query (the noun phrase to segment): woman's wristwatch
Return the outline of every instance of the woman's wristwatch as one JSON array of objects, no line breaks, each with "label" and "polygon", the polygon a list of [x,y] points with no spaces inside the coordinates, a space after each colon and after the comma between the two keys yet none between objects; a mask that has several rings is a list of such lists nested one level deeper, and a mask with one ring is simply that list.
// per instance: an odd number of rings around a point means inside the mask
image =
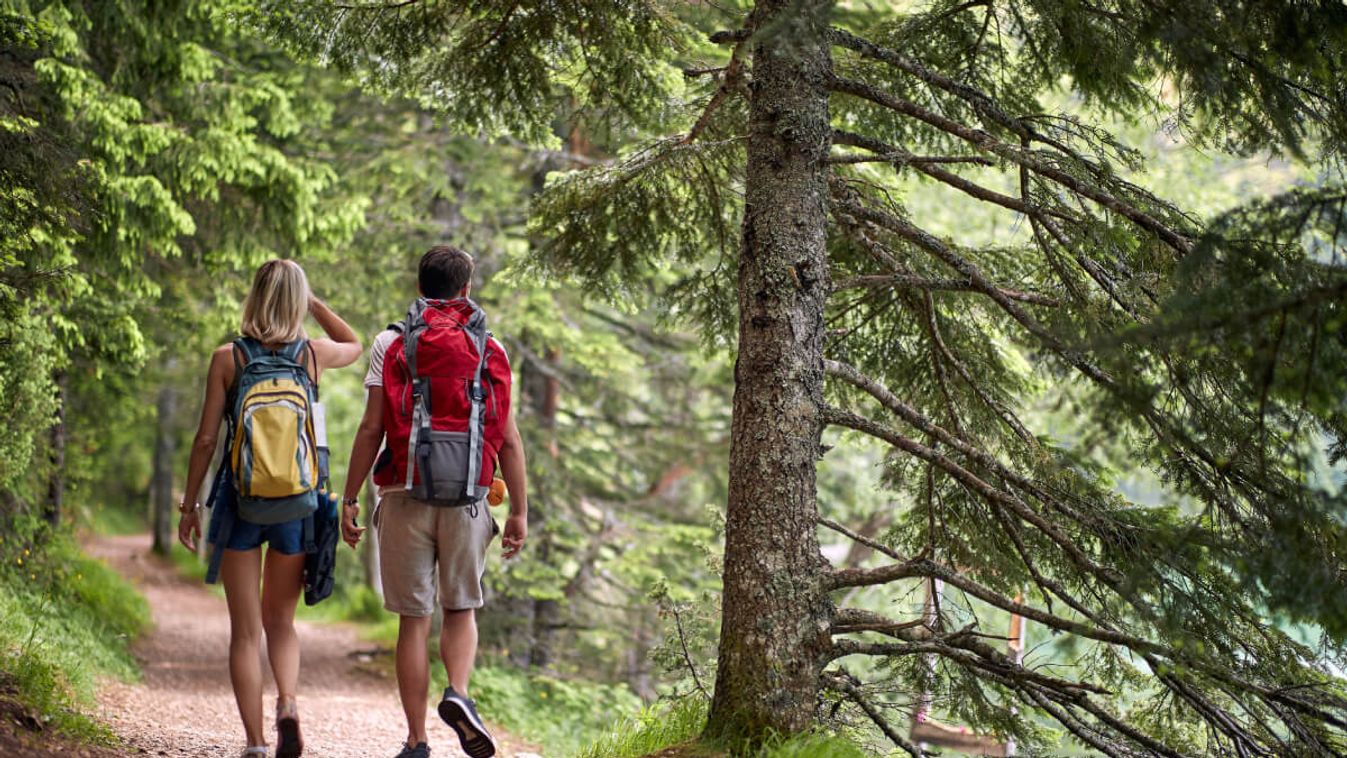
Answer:
[{"label": "woman's wristwatch", "polygon": [[359,497],[343,497],[342,502],[341,500],[343,506],[354,506],[358,505],[359,501]]},{"label": "woman's wristwatch", "polygon": [[181,515],[184,515],[198,513],[202,508],[201,502],[196,502],[191,506],[189,506],[184,502],[178,506],[178,510]]}]

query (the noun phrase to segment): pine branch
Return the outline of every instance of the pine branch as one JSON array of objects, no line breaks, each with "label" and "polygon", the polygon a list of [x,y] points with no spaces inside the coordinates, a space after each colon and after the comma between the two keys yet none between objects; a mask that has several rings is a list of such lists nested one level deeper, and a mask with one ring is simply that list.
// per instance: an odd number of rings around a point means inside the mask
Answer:
[{"label": "pine branch", "polygon": [[1111,691],[1094,685],[1052,677],[1026,668],[981,642],[975,641],[968,632],[963,630],[943,636],[917,642],[889,643],[873,643],[848,640],[836,640],[828,656],[833,660],[851,655],[864,655],[881,657],[936,654],[967,667],[989,671],[1007,679],[1030,682],[1066,693],[1081,695],[1085,693],[1112,695]]},{"label": "pine branch", "polygon": [[1127,218],[1140,227],[1152,233],[1183,256],[1189,253],[1192,247],[1191,241],[1151,215],[1107,192],[1089,184],[1047,163],[1034,154],[1006,144],[984,130],[971,128],[865,83],[834,75],[831,86],[834,91],[858,97],[916,119],[965,141],[977,148],[1022,166],[1061,185],[1067,189]]},{"label": "pine branch", "polygon": [[685,145],[694,141],[706,128],[715,112],[741,81],[743,68],[742,59],[743,50],[748,38],[738,42],[732,50],[730,61],[726,67],[720,84],[700,116],[693,126],[678,144]]},{"label": "pine branch", "polygon": [[824,517],[819,517],[818,523],[876,551],[898,560],[905,560],[902,556],[891,548],[855,532],[835,521]]},{"label": "pine branch", "polygon": [[[865,275],[845,278],[834,282],[833,291],[851,289],[889,287],[908,287],[930,291],[983,292],[971,280],[942,279],[932,279],[899,274]],[[1058,299],[1038,293],[997,286],[1002,295],[1012,300],[1050,307],[1055,307],[1061,305]]]},{"label": "pine branch", "polygon": [[1042,325],[1004,294],[983,275],[979,268],[961,256],[950,246],[929,233],[894,215],[872,209],[855,202],[843,200],[840,204],[841,209],[861,220],[866,221],[894,233],[928,251],[965,277],[990,297],[1009,315],[1052,350],[1068,360],[1087,376],[1108,387],[1115,387],[1112,377],[1064,345]]},{"label": "pine branch", "polygon": [[844,694],[860,707],[881,732],[897,746],[915,758],[925,758],[926,754],[923,750],[904,739],[898,732],[883,716],[876,707],[869,703],[862,695],[858,687],[851,683],[844,672],[828,672],[823,675],[825,685]]},{"label": "pine branch", "polygon": [[[1081,551],[1074,540],[1060,531],[1057,527],[1017,497],[991,485],[946,456],[887,427],[857,415],[826,405],[821,412],[824,422],[857,430],[887,442],[901,450],[937,466],[990,504],[1004,506],[1045,534],[1065,552],[1078,566],[1109,586],[1118,587],[1123,579],[1117,571],[1099,566]],[[923,419],[929,428],[936,428]],[[941,434],[949,436],[948,432],[940,430]]]},{"label": "pine branch", "polygon": [[991,96],[967,84],[938,73],[898,52],[859,37],[844,30],[833,28],[832,43],[852,50],[867,58],[888,64],[936,88],[952,94],[970,104],[979,115],[1021,137],[1047,145],[1076,161],[1098,179],[1106,179],[1108,173],[1065,144],[1036,130],[1029,119],[1013,117],[1003,110]]},{"label": "pine branch", "polygon": [[830,36],[833,44],[852,50],[863,57],[883,62],[911,75],[928,84],[955,95],[972,104],[977,112],[1017,134],[1035,136],[1028,125],[1001,110],[991,97],[970,86],[935,72],[908,57],[841,29],[833,28]]},{"label": "pine branch", "polygon": [[947,185],[955,188],[976,199],[998,205],[1029,216],[1054,216],[1067,220],[1076,220],[1072,216],[1056,209],[1034,206],[1021,199],[991,190],[931,164],[916,162],[915,157],[903,149],[866,136],[842,130],[833,130],[833,144],[843,144],[863,148],[884,156],[897,155],[898,159],[893,162],[895,166],[911,165],[920,172]]},{"label": "pine branch", "polygon": [[[937,330],[935,335],[937,347],[948,363],[953,366],[964,382],[978,397],[983,404],[994,412],[1024,443],[1035,450],[1039,447],[1037,440],[1013,412],[991,398],[987,391],[976,381],[967,367],[946,345]],[[858,221],[842,212],[834,205],[831,211],[846,235],[860,243],[863,249],[879,263],[899,276],[915,277],[883,244],[871,238],[859,225]]]},{"label": "pine branch", "polygon": [[1158,653],[1179,661],[1184,657],[1163,645],[1105,627],[1086,624],[1061,617],[1021,603],[972,580],[960,573],[926,558],[918,558],[902,563],[868,569],[846,569],[833,572],[829,581],[833,588],[882,584],[902,579],[920,577],[940,580],[1000,609],[1063,632],[1109,644],[1122,646],[1142,654]]},{"label": "pine branch", "polygon": [[[825,373],[842,379],[868,394],[904,421],[933,439],[952,448],[961,455],[991,471],[1004,481],[1026,491],[1042,502],[1055,505],[1078,522],[1084,523],[1084,517],[1048,496],[1042,487],[1007,467],[991,454],[973,446],[935,424],[914,408],[898,399],[893,393],[877,381],[862,374],[851,366],[837,361],[824,360]],[[855,422],[867,425],[875,432],[900,438],[943,460],[949,460],[936,451],[904,438],[896,432],[872,421],[841,412]],[[1116,572],[1099,567],[1076,550],[1072,554],[1081,557],[1083,567],[1094,567],[1090,570],[1105,572],[1106,576],[1099,577],[1112,587],[1121,580]],[[1012,495],[991,488],[1019,508],[1028,509],[1033,516],[1041,521],[1042,517]],[[953,466],[959,465],[950,461]]]},{"label": "pine branch", "polygon": [[840,608],[834,614],[830,633],[839,634],[874,632],[908,641],[914,641],[929,638],[931,634],[923,618],[907,622],[899,622],[873,612],[860,609]]},{"label": "pine branch", "polygon": [[[1111,375],[1087,359],[1078,351],[1070,349],[1016,303],[1003,295],[981,272],[979,268],[956,252],[954,248],[927,232],[894,215],[869,208],[844,197],[837,202],[838,210],[896,234],[928,251],[974,283],[1006,312],[1054,353],[1069,363],[1087,377],[1116,396],[1136,405],[1138,412],[1158,439],[1169,443],[1176,454],[1193,476],[1204,482],[1208,500],[1217,504],[1244,529],[1251,528],[1240,516],[1233,503],[1210,478],[1215,475],[1226,484],[1234,485],[1248,492],[1258,492],[1274,498],[1280,495],[1229,462],[1218,461],[1207,447],[1198,441],[1180,424],[1165,416],[1152,405],[1128,396]],[[1204,409],[1204,405],[1187,395],[1196,410]],[[1194,458],[1202,462],[1204,469],[1193,462]]]},{"label": "pine branch", "polygon": [[944,156],[940,155],[928,156],[893,154],[874,155],[858,154],[838,154],[834,153],[824,160],[828,163],[836,165],[844,165],[868,163],[885,163],[892,164],[896,168],[906,165],[953,164],[971,164],[987,166],[996,165],[988,159],[976,156]]},{"label": "pine branch", "polygon": [[1129,750],[1125,753],[1119,750],[1118,747],[1106,741],[1106,737],[1097,729],[1079,720],[1067,710],[1034,688],[1026,687],[1016,687],[1015,689],[1023,693],[1032,701],[1065,727],[1069,731],[1083,742],[1098,750],[1111,758],[1129,758],[1134,754]]}]

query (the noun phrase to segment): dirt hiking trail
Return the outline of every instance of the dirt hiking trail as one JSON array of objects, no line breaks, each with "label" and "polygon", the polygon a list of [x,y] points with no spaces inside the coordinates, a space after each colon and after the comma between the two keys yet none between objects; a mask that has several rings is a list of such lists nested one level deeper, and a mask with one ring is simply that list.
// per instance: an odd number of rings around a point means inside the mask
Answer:
[{"label": "dirt hiking trail", "polygon": [[[106,682],[99,693],[100,716],[125,742],[128,755],[237,757],[245,742],[227,672],[229,625],[225,601],[200,584],[182,577],[168,561],[151,555],[149,534],[92,538],[85,547],[133,582],[146,597],[153,615],[153,628],[133,646],[143,666],[144,676],[140,683]],[[302,652],[298,702],[307,758],[357,758],[395,756],[405,736],[405,725],[392,676],[361,662],[373,645],[360,640],[352,625],[296,621]],[[433,758],[462,757],[455,733],[437,718],[432,701],[427,724]],[[536,750],[492,727],[500,748],[498,756],[523,758]],[[273,713],[275,690],[268,670],[263,713]],[[269,740],[274,750],[275,736],[268,716]]]}]

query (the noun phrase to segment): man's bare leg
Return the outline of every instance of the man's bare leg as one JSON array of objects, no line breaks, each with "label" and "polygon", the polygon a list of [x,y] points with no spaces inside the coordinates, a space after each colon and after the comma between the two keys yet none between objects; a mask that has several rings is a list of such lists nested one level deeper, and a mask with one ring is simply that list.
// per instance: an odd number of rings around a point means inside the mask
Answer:
[{"label": "man's bare leg", "polygon": [[452,610],[446,608],[440,636],[440,654],[449,682],[456,692],[467,697],[469,680],[474,664],[478,641],[478,633],[475,617],[475,609]]},{"label": "man's bare leg", "polygon": [[413,746],[422,742],[427,742],[426,715],[428,704],[429,673],[428,642],[432,619],[428,616],[422,617],[402,615],[400,619],[396,655],[396,674],[400,696],[408,726],[408,744]]}]

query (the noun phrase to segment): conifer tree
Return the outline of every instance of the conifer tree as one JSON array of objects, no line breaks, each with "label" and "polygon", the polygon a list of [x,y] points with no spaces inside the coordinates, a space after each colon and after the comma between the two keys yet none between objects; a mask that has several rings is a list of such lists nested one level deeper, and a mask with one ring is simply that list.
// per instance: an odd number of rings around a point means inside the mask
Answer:
[{"label": "conifer tree", "polygon": [[[65,467],[91,467],[91,454],[59,458],[66,439],[92,453],[100,438],[123,431],[119,422],[152,425],[135,407],[152,399],[135,395],[140,383],[130,379],[163,349],[203,348],[223,332],[209,317],[216,292],[205,283],[253,266],[270,256],[322,257],[349,238],[362,218],[363,199],[337,195],[334,171],[307,149],[293,149],[306,127],[322,124],[331,114],[330,104],[305,82],[305,70],[240,33],[230,19],[235,3],[124,3],[6,0],[0,3],[0,44],[5,52],[0,93],[0,193],[6,199],[0,212],[0,403],[11,420],[0,434],[0,482],[6,515],[23,499],[60,499]],[[68,376],[69,391],[56,391],[59,376]],[[52,473],[50,484],[33,481]]]},{"label": "conifer tree", "polygon": [[[1347,11],[1334,2],[1126,0],[944,0],[859,11],[823,0],[770,0],[712,7],[647,0],[573,2],[287,2],[266,8],[267,24],[289,43],[385,89],[417,94],[465,127],[542,139],[561,99],[644,141],[621,160],[556,179],[533,208],[535,229],[549,240],[536,265],[619,299],[675,262],[703,268],[665,290],[669,307],[737,350],[720,655],[708,736],[757,742],[771,731],[797,732],[838,709],[856,709],[904,751],[924,753],[896,724],[935,698],[962,721],[1031,744],[1051,741],[1048,722],[1104,755],[1334,755],[1347,751],[1347,692],[1327,662],[1347,637],[1347,538],[1340,492],[1312,472],[1319,453],[1346,453],[1342,150],[1347,133]],[[1191,144],[1240,154],[1269,152],[1319,168],[1318,183],[1205,220],[1143,187],[1138,154],[1105,129],[1051,105],[1064,92],[1097,120],[1160,115]],[[904,504],[889,533],[876,540],[820,515],[815,476],[825,425],[870,435],[892,446],[887,479]],[[897,181],[914,175],[1020,220],[1029,234],[990,246],[930,233],[903,205]],[[987,638],[994,612],[1012,612],[1078,644],[1075,667],[1027,666]],[[938,581],[960,597],[909,618],[836,604],[845,589],[882,586],[891,598]],[[888,562],[834,570],[818,551],[818,526],[864,540]],[[1166,498],[1156,506],[1130,501],[1115,485],[1116,474],[1140,468],[1162,476]],[[1026,407],[1044,396],[1069,408],[1084,439],[1045,427]],[[1312,624],[1326,635],[1320,646],[1300,642],[1272,619]]]}]

